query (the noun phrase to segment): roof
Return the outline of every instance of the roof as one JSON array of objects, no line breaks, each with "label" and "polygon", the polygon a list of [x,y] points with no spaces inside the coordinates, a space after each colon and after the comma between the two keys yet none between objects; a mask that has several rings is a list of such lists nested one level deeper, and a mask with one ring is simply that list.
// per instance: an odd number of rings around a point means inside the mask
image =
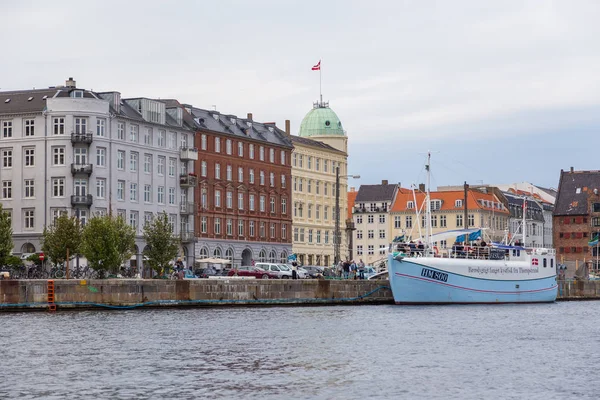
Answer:
[{"label": "roof", "polygon": [[595,189],[600,190],[600,171],[565,171],[561,170],[557,197],[554,210],[553,215],[588,215],[588,196],[593,194]]},{"label": "roof", "polygon": [[[525,198],[510,192],[502,192],[508,202],[509,209],[511,217],[522,218],[523,203]],[[526,199],[527,205],[527,218],[543,222],[544,218],[542,213],[543,211],[541,204],[536,201],[530,199]],[[530,196],[530,193],[525,194]]]},{"label": "roof", "polygon": [[[483,193],[479,191],[470,189],[467,196],[467,210],[484,210],[507,214],[510,212],[505,209],[494,195],[490,193]],[[431,201],[441,200],[440,211],[450,211],[463,210],[465,206],[456,207],[456,200],[464,200],[464,191],[438,191],[430,193]],[[414,209],[408,209],[407,205],[409,201],[414,202],[415,196],[418,203],[415,208],[420,209],[426,197],[425,193],[415,191],[414,196],[412,190],[404,189],[396,194],[396,199],[391,210],[393,212],[404,212]]]},{"label": "roof", "polygon": [[355,201],[358,202],[385,201],[392,201],[396,190],[397,186],[396,184],[380,184],[376,185],[361,185],[357,194]]},{"label": "roof", "polygon": [[347,154],[325,143],[320,141],[298,136],[292,135],[291,138],[293,144],[296,145],[296,144],[314,147],[325,151],[334,152],[344,155]]},{"label": "roof", "polygon": [[352,219],[353,209],[357,195],[358,195],[358,191],[352,190],[347,193],[348,205],[348,213],[347,217],[348,219]]},{"label": "roof", "polygon": [[[41,113],[46,107],[46,98],[69,97],[72,90],[79,90],[83,91],[83,89],[78,89],[63,87],[52,87],[50,88],[0,92],[0,115],[31,113]],[[84,91],[83,98],[97,98],[92,92]]]},{"label": "roof", "polygon": [[319,103],[313,109],[306,114],[300,125],[299,133],[298,135],[303,137],[322,136],[346,136],[340,120],[336,113],[325,104]]}]

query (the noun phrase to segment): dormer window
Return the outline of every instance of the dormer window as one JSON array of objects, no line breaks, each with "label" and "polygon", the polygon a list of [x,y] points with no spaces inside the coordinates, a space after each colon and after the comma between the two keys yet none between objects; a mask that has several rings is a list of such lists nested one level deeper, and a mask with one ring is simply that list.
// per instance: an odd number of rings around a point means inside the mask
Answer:
[{"label": "dormer window", "polygon": [[463,200],[455,200],[455,207],[458,208],[462,207],[463,205]]},{"label": "dormer window", "polygon": [[436,211],[441,209],[442,201],[440,200],[433,200],[430,202],[430,206],[432,211]]},{"label": "dormer window", "polygon": [[75,90],[71,92],[71,96],[74,98],[83,98],[83,91],[81,90]]},{"label": "dormer window", "polygon": [[407,204],[406,208],[409,209],[413,209],[415,208],[414,203],[413,201],[408,201]]}]

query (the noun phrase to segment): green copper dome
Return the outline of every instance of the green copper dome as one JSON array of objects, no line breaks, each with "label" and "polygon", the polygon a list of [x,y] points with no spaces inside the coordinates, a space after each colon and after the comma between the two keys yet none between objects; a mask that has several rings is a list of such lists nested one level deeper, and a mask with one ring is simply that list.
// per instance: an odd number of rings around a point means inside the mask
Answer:
[{"label": "green copper dome", "polygon": [[301,123],[299,132],[299,136],[303,137],[322,136],[345,136],[345,134],[339,117],[326,105],[316,105],[304,118]]}]

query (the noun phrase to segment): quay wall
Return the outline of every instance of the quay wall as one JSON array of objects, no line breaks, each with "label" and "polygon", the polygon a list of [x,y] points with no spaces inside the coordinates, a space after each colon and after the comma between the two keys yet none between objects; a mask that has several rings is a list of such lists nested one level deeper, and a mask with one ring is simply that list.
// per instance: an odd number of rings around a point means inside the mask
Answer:
[{"label": "quay wall", "polygon": [[[176,306],[291,305],[373,304],[394,303],[388,280],[262,280],[233,278],[229,279],[161,280],[143,279],[71,280],[54,280],[54,302],[58,309],[121,308],[154,307]],[[48,309],[48,280],[0,280],[0,311]]]},{"label": "quay wall", "polygon": [[573,300],[587,300],[600,299],[600,280],[587,281],[585,280],[570,280],[564,281],[558,280],[558,287],[557,300],[562,300],[566,301]]}]

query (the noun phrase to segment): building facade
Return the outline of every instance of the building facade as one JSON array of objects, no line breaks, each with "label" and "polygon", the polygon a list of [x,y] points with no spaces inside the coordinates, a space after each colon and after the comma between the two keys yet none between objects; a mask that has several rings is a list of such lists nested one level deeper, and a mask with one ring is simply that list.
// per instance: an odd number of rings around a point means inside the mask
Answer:
[{"label": "building facade", "polygon": [[[525,247],[547,247],[544,241],[545,237],[544,220],[544,211],[541,203],[524,196],[520,196],[516,195],[511,192],[503,192],[504,197],[507,199],[507,205],[510,215],[508,224],[509,232],[509,237],[512,242],[519,240]],[[523,237],[523,222],[524,202],[526,202],[525,229],[526,234]]]},{"label": "building facade", "polygon": [[[313,109],[306,115],[301,123],[298,136],[291,136],[294,147],[292,158],[293,200],[293,251],[302,265],[330,266],[335,262],[336,224],[336,194],[339,207],[339,244],[340,258],[346,259],[348,255],[347,196],[348,179],[347,158],[347,137],[340,120],[333,110],[325,103],[314,103]],[[336,187],[336,174],[339,170],[339,187]]]},{"label": "building facade", "polygon": [[196,255],[197,261],[210,257],[230,260],[232,266],[250,265],[254,262],[287,262],[287,258],[292,252],[292,227],[291,158],[293,146],[289,133],[281,130],[272,123],[261,123],[254,121],[251,114],[244,118],[201,109],[186,105],[180,105],[196,126],[196,138],[199,156],[196,165],[198,184],[195,195],[198,200],[196,224]]},{"label": "building facade", "polygon": [[585,265],[591,270],[598,270],[598,246],[589,246],[588,242],[600,234],[600,171],[576,171],[572,168],[568,171],[561,171],[557,197],[553,217],[554,235],[553,239],[559,261],[568,267],[568,274],[573,275],[576,269]]},{"label": "building facade", "polygon": [[75,81],[70,77],[65,86],[1,93],[0,115],[2,164],[0,170],[3,192],[0,200],[4,208],[12,214],[14,236],[15,254],[40,251],[42,230],[63,213],[77,217],[83,225],[91,216],[111,213],[121,215],[136,231],[136,247],[130,264],[140,266],[145,245],[142,235],[144,222],[160,212],[166,211],[175,231],[183,239],[179,254],[188,263],[193,263],[194,251],[193,235],[189,230],[193,227],[194,214],[182,209],[182,204],[193,199],[194,193],[188,189],[188,178],[193,172],[193,164],[188,162],[196,157],[193,145],[194,130],[179,118],[176,110],[169,110],[163,103],[149,99],[121,99],[119,92],[97,93],[76,87]]},{"label": "building facade", "polygon": [[395,200],[399,187],[395,184],[390,184],[385,179],[382,184],[374,185],[361,185],[356,196],[353,211],[353,218],[356,228],[353,239],[354,249],[354,261],[362,259],[365,264],[370,265],[378,265],[386,262],[388,247],[393,238],[390,226],[390,211]]}]

